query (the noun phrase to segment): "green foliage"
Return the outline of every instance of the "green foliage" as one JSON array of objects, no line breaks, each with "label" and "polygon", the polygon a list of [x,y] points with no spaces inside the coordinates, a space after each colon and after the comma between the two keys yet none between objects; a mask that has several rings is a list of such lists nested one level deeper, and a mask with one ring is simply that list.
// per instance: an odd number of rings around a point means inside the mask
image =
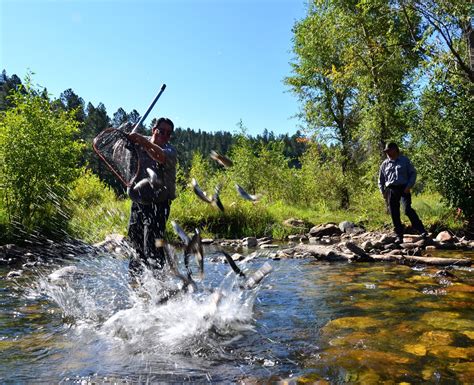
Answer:
[{"label": "green foliage", "polygon": [[106,235],[113,233],[125,234],[128,222],[130,206],[130,200],[125,200],[117,199],[115,193],[103,182],[89,170],[83,170],[82,174],[73,184],[69,196],[69,203],[71,212],[70,231],[70,235],[91,243],[103,240]]},{"label": "green foliage", "polygon": [[10,94],[13,108],[9,109],[0,117],[0,173],[1,197],[11,222],[17,223],[28,232],[36,230],[48,233],[60,233],[64,230],[68,217],[66,202],[69,184],[78,176],[77,162],[82,146],[72,139],[78,130],[79,124],[70,113],[53,109],[49,99],[33,88],[28,78],[23,92],[17,91]]},{"label": "green foliage", "polygon": [[69,197],[73,204],[84,207],[84,208],[101,204],[103,202],[112,201],[116,199],[114,192],[105,184],[101,181],[97,175],[93,174],[90,170],[84,169],[79,177],[73,182]]},{"label": "green foliage", "polygon": [[417,158],[421,166],[421,170],[432,179],[436,187],[451,206],[462,209],[464,214],[468,219],[474,216],[473,182],[474,178],[473,166],[474,162],[474,131],[471,123],[474,119],[472,108],[472,97],[469,90],[469,85],[453,78],[448,81],[432,83],[431,87],[426,89],[422,98],[422,106],[424,117],[414,135],[418,142],[417,153]]}]

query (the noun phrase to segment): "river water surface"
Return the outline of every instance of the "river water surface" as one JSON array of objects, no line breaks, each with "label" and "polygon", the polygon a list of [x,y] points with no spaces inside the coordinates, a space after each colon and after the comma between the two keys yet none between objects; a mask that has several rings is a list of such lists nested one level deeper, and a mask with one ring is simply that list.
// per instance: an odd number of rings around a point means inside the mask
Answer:
[{"label": "river water surface", "polygon": [[241,278],[236,276],[212,248],[206,251],[205,279],[197,284],[197,291],[176,296],[164,303],[159,303],[164,289],[178,283],[146,276],[141,287],[129,282],[126,259],[109,255],[85,255],[48,265],[43,264],[15,279],[4,279],[8,270],[0,270],[0,383],[143,383],[166,382],[264,383],[282,381],[306,383],[415,384],[474,384],[474,276],[472,268],[455,267],[446,273],[435,267],[361,263],[324,263],[313,259],[273,260],[263,253],[239,266],[249,274],[268,262],[274,269],[254,290],[240,290]]}]

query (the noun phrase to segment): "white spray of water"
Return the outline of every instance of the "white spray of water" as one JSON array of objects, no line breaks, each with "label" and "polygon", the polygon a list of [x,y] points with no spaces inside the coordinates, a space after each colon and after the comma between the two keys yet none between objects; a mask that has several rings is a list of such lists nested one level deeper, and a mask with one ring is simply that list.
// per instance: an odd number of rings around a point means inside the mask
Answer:
[{"label": "white spray of water", "polygon": [[[87,343],[92,339],[99,339],[126,354],[165,352],[169,354],[186,352],[192,354],[199,351],[215,351],[249,331],[253,331],[253,306],[257,294],[257,290],[243,290],[239,288],[239,278],[232,272],[200,283],[196,292],[179,291],[180,283],[165,275],[156,279],[151,272],[145,272],[141,284],[137,286],[130,283],[125,261],[105,256],[100,258],[84,258],[72,266],[62,267],[39,277],[30,293],[35,292],[52,300],[59,308],[78,338],[88,338],[77,342]],[[164,302],[163,295],[171,290],[177,293]]]}]

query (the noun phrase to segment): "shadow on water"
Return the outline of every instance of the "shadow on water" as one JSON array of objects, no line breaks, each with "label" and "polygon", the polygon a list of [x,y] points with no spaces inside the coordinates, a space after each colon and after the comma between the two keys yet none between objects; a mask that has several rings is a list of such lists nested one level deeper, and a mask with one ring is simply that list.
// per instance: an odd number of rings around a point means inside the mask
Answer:
[{"label": "shadow on water", "polygon": [[179,284],[169,279],[156,279],[149,273],[139,288],[128,280],[128,260],[110,255],[85,255],[49,265],[42,265],[19,278],[0,280],[0,379],[4,382],[70,383],[78,381],[133,383],[160,382],[250,382],[259,383],[286,379],[290,381],[375,384],[386,381],[414,383],[474,383],[474,328],[473,269],[456,268],[444,273],[435,268],[384,264],[323,263],[312,260],[271,260],[265,253],[240,265],[247,272],[255,271],[267,261],[272,264],[274,271],[254,290],[240,290],[239,279],[210,247],[206,251],[205,278],[194,293],[184,293],[160,305],[161,293]]}]

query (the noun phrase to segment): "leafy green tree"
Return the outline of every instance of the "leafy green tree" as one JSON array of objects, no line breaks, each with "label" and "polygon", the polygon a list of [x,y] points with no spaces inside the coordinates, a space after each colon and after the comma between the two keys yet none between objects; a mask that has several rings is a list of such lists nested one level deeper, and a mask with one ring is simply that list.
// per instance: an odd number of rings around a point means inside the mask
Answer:
[{"label": "leafy green tree", "polygon": [[[353,65],[347,52],[350,51],[353,43],[340,24],[341,14],[335,6],[328,3],[315,2],[309,10],[308,16],[294,26],[294,51],[297,56],[297,61],[292,64],[294,75],[286,79],[286,83],[290,85],[303,105],[301,114],[307,123],[309,128],[323,140],[337,142],[341,150],[341,171],[348,179],[354,167],[352,160],[352,148],[357,127],[360,108],[356,102],[357,89],[350,67]],[[341,183],[341,207],[348,208],[350,199],[348,187]]]},{"label": "leafy green tree", "polygon": [[462,209],[463,213],[470,223],[471,231],[474,230],[474,172],[474,131],[472,124],[474,117],[472,106],[472,90],[467,82],[460,81],[459,76],[447,81],[434,82],[424,91],[421,102],[423,117],[414,138],[418,146],[416,154],[417,160],[425,174],[430,176],[436,188],[452,207]]},{"label": "leafy green tree", "polygon": [[1,115],[0,124],[0,184],[4,187],[0,191],[2,199],[7,210],[11,224],[17,223],[26,231],[39,231],[51,233],[60,233],[66,229],[67,215],[66,200],[70,183],[75,180],[79,170],[77,164],[82,145],[72,138],[77,134],[79,124],[74,116],[74,112],[53,109],[49,100],[39,95],[40,93],[31,86],[31,80],[27,77],[23,92],[17,91],[12,93],[11,100],[13,107]]}]

